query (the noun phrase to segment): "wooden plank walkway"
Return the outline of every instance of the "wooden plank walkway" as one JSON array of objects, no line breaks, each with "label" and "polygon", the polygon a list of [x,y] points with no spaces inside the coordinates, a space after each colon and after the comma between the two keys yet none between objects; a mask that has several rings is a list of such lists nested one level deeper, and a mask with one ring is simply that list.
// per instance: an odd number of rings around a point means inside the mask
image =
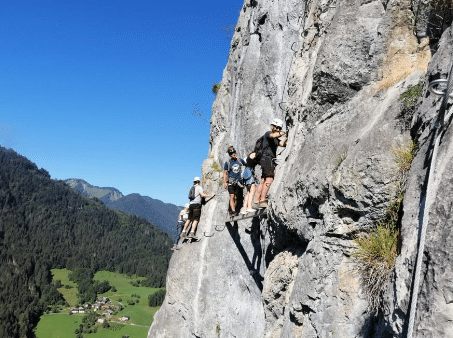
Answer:
[{"label": "wooden plank walkway", "polygon": [[237,216],[232,217],[228,217],[225,221],[225,223],[232,222],[233,222],[246,219],[251,218],[262,216],[267,217],[267,209],[258,209],[253,212],[245,214],[240,214]]}]

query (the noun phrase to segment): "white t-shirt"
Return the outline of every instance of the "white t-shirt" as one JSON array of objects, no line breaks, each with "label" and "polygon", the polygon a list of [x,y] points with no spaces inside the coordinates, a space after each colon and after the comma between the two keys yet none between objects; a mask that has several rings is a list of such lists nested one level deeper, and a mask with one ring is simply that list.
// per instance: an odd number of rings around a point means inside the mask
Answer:
[{"label": "white t-shirt", "polygon": [[203,192],[201,185],[196,185],[195,188],[195,199],[194,199],[189,203],[192,204],[201,204],[202,200],[202,198],[200,194],[201,193]]},{"label": "white t-shirt", "polygon": [[184,209],[180,211],[179,218],[180,222],[182,219],[182,221],[186,221],[187,220],[189,215],[188,216],[188,211],[185,210],[187,209]]}]

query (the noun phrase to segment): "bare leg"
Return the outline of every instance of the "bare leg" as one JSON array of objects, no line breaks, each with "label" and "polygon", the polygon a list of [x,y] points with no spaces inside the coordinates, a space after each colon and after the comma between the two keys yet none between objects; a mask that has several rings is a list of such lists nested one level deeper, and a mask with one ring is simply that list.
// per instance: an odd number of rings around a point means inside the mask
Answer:
[{"label": "bare leg", "polygon": [[256,185],[254,184],[251,185],[246,198],[246,210],[252,207],[252,203],[253,199],[256,189]]},{"label": "bare leg", "polygon": [[187,220],[184,226],[183,232],[186,233],[187,231],[187,229],[191,221],[189,220]]},{"label": "bare leg", "polygon": [[192,229],[190,234],[193,235],[195,235],[196,230],[198,222],[199,221],[194,220],[192,224]]},{"label": "bare leg", "polygon": [[250,196],[251,186],[249,187],[247,187],[247,192],[244,202],[245,200],[244,206],[244,210],[247,210],[248,206],[248,202],[250,198]]},{"label": "bare leg", "polygon": [[229,200],[230,208],[232,212],[235,212],[236,203],[235,199],[235,195],[233,194],[229,194]]},{"label": "bare leg", "polygon": [[260,203],[260,198],[263,187],[265,185],[264,181],[265,183],[265,178],[262,178],[258,188],[257,193],[254,200],[255,203],[258,204]]},{"label": "bare leg", "polygon": [[264,183],[265,183],[261,191],[260,198],[260,202],[266,200],[266,196],[274,179],[271,177],[267,177]]}]

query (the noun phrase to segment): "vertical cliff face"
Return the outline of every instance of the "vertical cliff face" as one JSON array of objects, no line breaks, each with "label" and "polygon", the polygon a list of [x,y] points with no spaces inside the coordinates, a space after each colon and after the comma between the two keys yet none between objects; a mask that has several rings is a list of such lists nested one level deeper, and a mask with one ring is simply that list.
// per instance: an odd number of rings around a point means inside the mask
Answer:
[{"label": "vertical cliff face", "polygon": [[[418,229],[426,192],[426,168],[429,162],[432,126],[440,99],[428,93],[425,85],[414,116],[401,100],[401,95],[420,83],[444,75],[447,70],[451,45],[442,40],[428,70],[431,53],[427,40],[418,41],[408,19],[412,14],[409,1],[343,1],[247,0],[241,10],[219,92],[213,106],[209,154],[202,167],[204,192],[218,194],[203,209],[198,235],[201,241],[183,245],[172,257],[167,278],[167,296],[149,331],[149,337],[324,337],[403,336],[407,321],[413,270],[415,263]],[[415,331],[427,337],[451,334],[452,301],[450,260],[452,253],[449,237],[450,187],[450,134],[446,131],[442,145],[435,195],[436,202],[431,204],[432,217]],[[277,173],[269,193],[269,216],[227,223],[228,194],[220,184],[222,173],[215,169],[227,159],[226,148],[232,144],[244,159],[275,117],[283,119],[289,132],[288,146],[279,150]],[[371,228],[381,218],[401,188],[394,150],[407,145],[413,137],[419,144],[419,150],[408,176],[400,219],[400,253],[395,268],[386,283],[380,310],[377,314],[370,311],[370,302],[351,254],[357,234]]]}]

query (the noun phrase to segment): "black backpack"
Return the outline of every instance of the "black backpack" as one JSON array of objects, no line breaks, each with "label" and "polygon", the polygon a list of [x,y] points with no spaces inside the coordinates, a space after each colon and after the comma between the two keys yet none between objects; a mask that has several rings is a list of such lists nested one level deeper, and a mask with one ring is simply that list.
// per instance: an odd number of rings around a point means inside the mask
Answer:
[{"label": "black backpack", "polygon": [[254,150],[255,154],[255,158],[254,160],[258,163],[259,163],[263,154],[263,147],[264,139],[264,135],[263,135],[256,141]]},{"label": "black backpack", "polygon": [[191,201],[196,198],[195,193],[195,186],[192,186],[189,192],[188,199]]}]

